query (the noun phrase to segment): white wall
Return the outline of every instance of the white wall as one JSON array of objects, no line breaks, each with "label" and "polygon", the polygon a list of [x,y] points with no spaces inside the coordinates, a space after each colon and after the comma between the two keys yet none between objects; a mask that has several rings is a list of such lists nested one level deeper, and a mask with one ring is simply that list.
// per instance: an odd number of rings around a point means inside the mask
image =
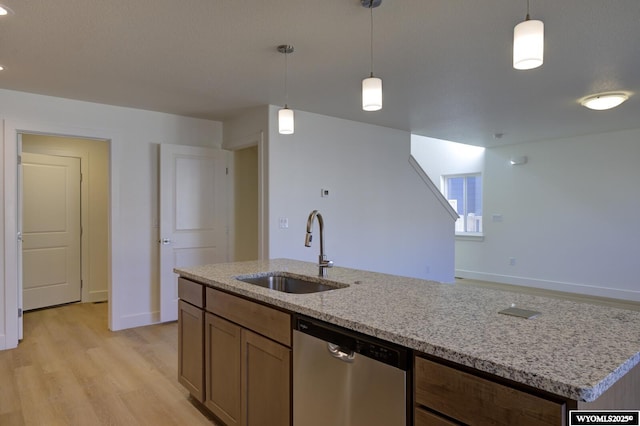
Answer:
[{"label": "white wall", "polygon": [[[110,140],[111,202],[112,285],[113,311],[112,326],[116,329],[152,323],[158,320],[159,301],[157,213],[158,209],[158,144],[167,143],[199,146],[220,147],[222,143],[222,123],[167,114],[84,102],[5,90],[0,90],[0,118],[4,119],[4,155],[10,152],[15,140],[11,132],[15,129],[46,133],[53,133]],[[2,265],[5,279],[0,284],[0,295],[4,296],[0,305],[0,348],[12,345],[14,333],[13,327],[14,283],[6,280],[11,276],[13,264]],[[5,170],[2,196],[6,209],[3,214],[11,213],[11,186],[7,187],[11,174]],[[3,216],[5,231],[11,218]]]},{"label": "white wall", "polygon": [[[325,220],[325,252],[336,265],[448,282],[453,280],[454,259],[453,220],[409,164],[411,136],[406,132],[299,111],[295,111],[296,131],[294,135],[280,135],[277,131],[277,107],[271,106],[269,112],[269,200],[270,258],[284,257],[316,262],[319,251],[318,225],[314,224],[314,240],[311,248],[304,247],[307,217],[312,210],[318,209]],[[280,217],[288,218],[289,229],[278,228]],[[320,198],[322,188],[330,190],[329,198]]]},{"label": "white wall", "polygon": [[[640,231],[640,166],[640,129],[492,148],[486,149],[483,179],[484,199],[484,241],[456,240],[456,275],[464,277],[630,300],[640,301],[637,266]],[[509,165],[509,157],[522,155],[529,157],[527,164],[516,166]],[[490,217],[495,214],[502,215],[502,222],[493,222]],[[508,264],[511,257],[515,258],[515,265]],[[434,151],[433,158],[442,155]]]},{"label": "white wall", "polygon": [[442,188],[441,177],[447,175],[479,173],[484,174],[484,148],[472,146],[438,139],[415,135],[411,135],[411,154],[421,166],[427,172],[429,176],[438,187]]}]

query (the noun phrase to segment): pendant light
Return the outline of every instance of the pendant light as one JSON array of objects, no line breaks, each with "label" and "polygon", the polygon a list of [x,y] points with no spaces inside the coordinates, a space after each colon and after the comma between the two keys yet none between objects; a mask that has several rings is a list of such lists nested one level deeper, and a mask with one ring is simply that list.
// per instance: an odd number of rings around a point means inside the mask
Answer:
[{"label": "pendant light", "polygon": [[294,111],[288,108],[287,74],[288,70],[288,66],[287,55],[294,52],[294,47],[290,45],[281,45],[277,47],[278,52],[283,53],[285,57],[285,76],[284,80],[285,98],[285,104],[284,108],[280,109],[278,113],[278,125],[280,134],[294,134]]},{"label": "pendant light", "polygon": [[520,70],[526,70],[536,68],[543,64],[544,44],[544,25],[542,21],[538,20],[531,20],[529,13],[529,0],[527,0],[527,14],[525,20],[515,26],[514,30],[513,53],[513,68]]},{"label": "pendant light", "polygon": [[362,6],[370,9],[371,16],[370,47],[370,55],[371,59],[370,76],[362,80],[362,108],[366,111],[377,111],[382,109],[382,79],[374,77],[373,70],[373,8],[378,7],[381,3],[382,0],[361,0]]}]

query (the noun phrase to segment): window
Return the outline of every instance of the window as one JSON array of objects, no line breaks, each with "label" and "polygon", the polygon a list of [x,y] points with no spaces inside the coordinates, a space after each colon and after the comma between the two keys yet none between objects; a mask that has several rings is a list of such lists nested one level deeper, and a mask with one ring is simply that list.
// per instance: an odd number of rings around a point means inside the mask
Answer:
[{"label": "window", "polygon": [[452,206],[460,216],[455,225],[455,231],[457,234],[466,233],[482,233],[482,183],[480,174],[467,174],[463,175],[443,176],[444,195]]}]

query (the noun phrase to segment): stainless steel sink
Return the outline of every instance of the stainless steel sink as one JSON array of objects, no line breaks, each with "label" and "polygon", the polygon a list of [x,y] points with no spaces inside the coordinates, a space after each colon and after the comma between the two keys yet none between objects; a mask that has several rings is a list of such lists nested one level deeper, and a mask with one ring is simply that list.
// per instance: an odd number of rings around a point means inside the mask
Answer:
[{"label": "stainless steel sink", "polygon": [[281,273],[273,273],[271,274],[256,276],[240,276],[235,278],[241,281],[282,292],[298,294],[306,294],[338,289],[347,287],[349,285],[330,282],[319,282],[307,280],[299,277],[295,277]]}]

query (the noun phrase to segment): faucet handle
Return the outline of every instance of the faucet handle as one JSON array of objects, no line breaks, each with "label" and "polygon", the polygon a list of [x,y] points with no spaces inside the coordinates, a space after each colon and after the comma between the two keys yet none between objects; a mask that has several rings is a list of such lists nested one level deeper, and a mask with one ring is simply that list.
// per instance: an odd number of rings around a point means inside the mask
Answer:
[{"label": "faucet handle", "polygon": [[333,267],[334,263],[333,261],[326,259],[321,259],[319,262],[319,266],[330,268]]}]

